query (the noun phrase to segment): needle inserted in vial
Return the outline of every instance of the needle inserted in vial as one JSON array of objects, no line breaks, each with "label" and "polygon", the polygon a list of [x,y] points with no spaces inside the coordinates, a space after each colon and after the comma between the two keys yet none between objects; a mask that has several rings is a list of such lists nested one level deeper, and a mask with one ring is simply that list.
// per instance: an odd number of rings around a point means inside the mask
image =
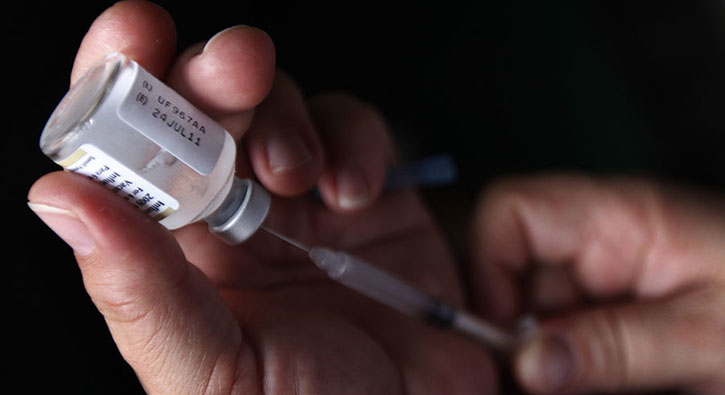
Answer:
[{"label": "needle inserted in vial", "polygon": [[[43,152],[66,169],[86,176],[104,185],[168,228],[175,229],[201,219],[208,223],[211,231],[229,244],[239,244],[253,235],[263,223],[268,213],[271,200],[269,194],[262,186],[251,180],[237,178],[234,174],[236,147],[233,138],[217,123],[123,54],[111,54],[93,68],[71,88],[50,117],[39,140]],[[465,312],[447,305],[393,276],[349,254],[321,247],[310,247],[268,229],[262,228],[283,240],[306,252],[310,259],[333,279],[396,310],[461,331],[497,349],[507,349],[513,345],[513,337]],[[388,176],[387,187],[407,187],[415,184],[444,182],[456,176],[451,162],[436,160],[404,168]]]},{"label": "needle inserted in vial", "polygon": [[515,343],[514,337],[493,325],[479,319],[471,314],[448,305],[390,274],[362,260],[347,253],[322,247],[308,246],[263,226],[263,230],[288,243],[306,252],[311,261],[318,267],[326,272],[329,277],[354,290],[392,308],[415,318],[420,318],[445,328],[453,329],[471,337],[494,349],[504,352],[511,349]]}]

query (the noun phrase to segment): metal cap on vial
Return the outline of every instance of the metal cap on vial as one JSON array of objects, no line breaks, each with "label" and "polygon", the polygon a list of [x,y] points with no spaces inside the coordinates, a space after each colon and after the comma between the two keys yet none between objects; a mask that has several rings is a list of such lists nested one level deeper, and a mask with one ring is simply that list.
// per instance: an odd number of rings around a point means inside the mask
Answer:
[{"label": "metal cap on vial", "polygon": [[249,179],[240,179],[235,177],[229,195],[221,207],[205,219],[211,231],[227,243],[233,245],[239,244],[253,235],[262,225],[269,211],[271,200],[269,193],[259,184]]}]

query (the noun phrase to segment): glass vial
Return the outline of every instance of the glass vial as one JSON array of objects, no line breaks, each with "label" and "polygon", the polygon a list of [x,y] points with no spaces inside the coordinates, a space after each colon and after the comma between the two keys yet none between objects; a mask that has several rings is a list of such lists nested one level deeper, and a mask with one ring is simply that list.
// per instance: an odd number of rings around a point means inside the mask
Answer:
[{"label": "glass vial", "polygon": [[67,170],[85,175],[105,186],[169,229],[174,229],[205,218],[211,230],[233,245],[243,241],[256,231],[266,216],[270,202],[269,194],[255,182],[234,177],[236,146],[232,137],[217,123],[137,64],[122,54],[116,53],[107,56],[73,85],[48,120],[40,139],[41,151]]}]

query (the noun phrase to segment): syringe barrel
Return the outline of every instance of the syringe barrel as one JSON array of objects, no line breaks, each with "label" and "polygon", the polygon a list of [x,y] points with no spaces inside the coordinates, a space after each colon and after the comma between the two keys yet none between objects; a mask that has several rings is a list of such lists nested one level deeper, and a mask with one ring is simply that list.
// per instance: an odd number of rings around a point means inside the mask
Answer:
[{"label": "syringe barrel", "polygon": [[317,266],[326,271],[331,278],[383,304],[417,318],[426,318],[435,307],[437,303],[435,299],[423,293],[407,283],[382,270],[346,253],[319,247],[312,247],[309,253],[309,257]]},{"label": "syringe barrel", "polygon": [[515,342],[513,336],[492,325],[481,320],[468,313],[459,311],[418,290],[409,284],[382,270],[346,253],[319,247],[312,247],[309,251],[309,257],[316,265],[327,272],[328,276],[344,285],[394,309],[414,317],[425,319],[433,323],[452,328],[482,342],[495,349],[505,351],[509,351]]}]

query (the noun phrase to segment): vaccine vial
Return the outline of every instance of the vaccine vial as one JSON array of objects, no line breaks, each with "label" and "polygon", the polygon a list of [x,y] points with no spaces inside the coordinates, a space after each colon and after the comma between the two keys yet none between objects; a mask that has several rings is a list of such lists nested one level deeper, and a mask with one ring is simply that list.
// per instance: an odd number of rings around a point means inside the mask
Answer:
[{"label": "vaccine vial", "polygon": [[202,219],[207,221],[212,231],[230,244],[236,244],[247,239],[259,228],[266,217],[270,204],[270,195],[255,181],[234,177],[236,145],[228,131],[122,53],[115,53],[107,56],[75,83],[61,101],[46,124],[40,139],[40,146],[43,153],[67,170],[87,176],[105,186],[169,229],[175,229]]}]

